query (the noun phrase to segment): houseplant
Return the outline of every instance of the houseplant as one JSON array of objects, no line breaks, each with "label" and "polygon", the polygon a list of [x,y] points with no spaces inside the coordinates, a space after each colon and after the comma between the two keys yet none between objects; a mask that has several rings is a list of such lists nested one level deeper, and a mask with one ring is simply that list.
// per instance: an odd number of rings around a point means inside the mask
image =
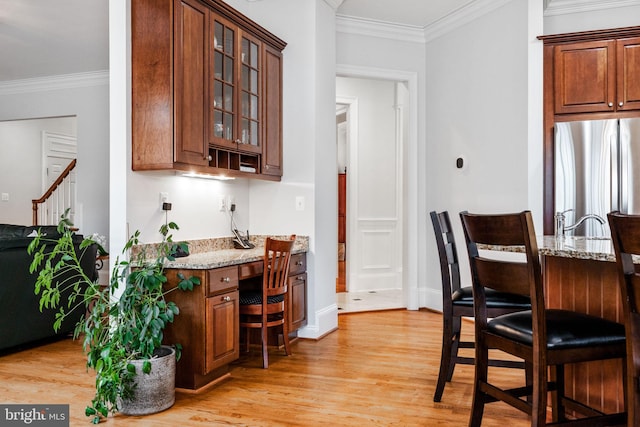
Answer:
[{"label": "houseplant", "polygon": [[[53,328],[58,329],[63,320],[77,308],[84,306],[87,312],[85,316],[77,322],[74,332],[75,340],[83,335],[83,348],[87,356],[87,367],[96,371],[96,393],[85,413],[95,425],[103,418],[120,410],[123,403],[134,399],[137,390],[136,365],[147,375],[152,371],[152,362],[162,350],[163,329],[180,313],[175,303],[166,300],[165,295],[176,290],[192,290],[194,285],[199,285],[199,278],[179,276],[180,281],[177,286],[168,290],[163,288],[167,279],[164,273],[164,261],[174,259],[173,254],[180,248],[187,253],[186,243],[173,243],[171,231],[179,228],[173,221],[161,226],[162,243],[158,244],[153,258],[147,260],[148,252],[143,249],[130,260],[116,258],[112,271],[109,286],[101,286],[96,279],[88,276],[79,266],[82,252],[91,245],[97,244],[92,237],[86,238],[78,245],[74,246],[71,225],[65,213],[58,226],[59,238],[51,239],[38,233],[27,250],[34,257],[30,267],[31,272],[39,271],[35,286],[35,293],[40,295],[40,309],[58,309]],[[129,253],[132,247],[139,243],[140,232],[136,231],[128,240],[123,250],[123,254]],[[61,292],[67,292],[72,289],[68,306],[59,305]],[[57,276],[73,271],[73,280],[58,281]],[[179,360],[181,347],[175,343],[175,357]],[[118,289],[122,284],[125,288],[118,297]]]}]

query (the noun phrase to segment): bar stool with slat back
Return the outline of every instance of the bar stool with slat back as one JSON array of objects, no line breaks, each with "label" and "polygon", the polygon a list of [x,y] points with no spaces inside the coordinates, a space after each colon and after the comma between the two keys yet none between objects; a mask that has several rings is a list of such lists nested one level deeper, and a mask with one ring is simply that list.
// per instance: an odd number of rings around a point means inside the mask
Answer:
[{"label": "bar stool with slat back", "polygon": [[247,345],[248,350],[251,329],[260,329],[263,363],[263,368],[268,368],[268,329],[281,326],[285,352],[287,356],[291,354],[289,339],[289,333],[288,306],[289,302],[288,287],[288,281],[291,253],[296,236],[292,234],[288,240],[278,240],[268,237],[265,242],[265,250],[263,258],[263,273],[262,288],[260,292],[240,292],[240,327],[246,329]]},{"label": "bar stool with slat back", "polygon": [[[460,214],[463,226],[472,275],[475,317],[476,360],[472,409],[469,423],[470,427],[480,427],[485,404],[500,400],[530,415],[532,426],[547,426],[547,406],[548,392],[552,390],[552,418],[555,425],[608,426],[626,423],[626,413],[606,414],[587,406],[585,402],[578,402],[564,395],[564,364],[620,358],[624,360],[626,356],[624,325],[594,316],[572,311],[546,308],[540,261],[531,213],[524,211],[520,213],[493,215],[481,215],[464,212]],[[495,348],[523,359],[532,369],[532,386],[502,389],[488,378],[488,350]],[[531,297],[532,309],[506,314],[488,320],[485,288],[516,293]],[[504,247],[513,249],[524,248],[523,259],[505,258]],[[571,419],[579,415],[583,416],[578,421]],[[566,410],[575,411],[569,416]],[[500,253],[493,256],[497,249]]]},{"label": "bar stool with slat back", "polygon": [[[440,366],[437,384],[433,400],[437,402],[441,401],[445,383],[451,381],[454,370],[456,364],[474,365],[474,358],[458,356],[458,348],[474,348],[474,342],[461,340],[461,317],[474,317],[472,291],[471,286],[462,287],[461,283],[457,249],[448,211],[437,212],[433,211],[430,214],[434,230],[440,263],[443,305],[442,309],[443,320],[442,348]],[[488,316],[492,317],[516,311],[531,309],[530,299],[524,296],[498,292],[491,290],[487,290],[487,304]],[[524,368],[524,363],[520,361],[492,359],[489,365],[513,368]]]},{"label": "bar stool with slat back", "polygon": [[625,325],[627,344],[626,390],[627,398],[628,426],[633,427],[640,426],[640,276],[638,264],[634,263],[633,256],[640,256],[640,215],[627,215],[616,212],[608,213],[608,218],[615,255],[623,308],[623,317]]}]

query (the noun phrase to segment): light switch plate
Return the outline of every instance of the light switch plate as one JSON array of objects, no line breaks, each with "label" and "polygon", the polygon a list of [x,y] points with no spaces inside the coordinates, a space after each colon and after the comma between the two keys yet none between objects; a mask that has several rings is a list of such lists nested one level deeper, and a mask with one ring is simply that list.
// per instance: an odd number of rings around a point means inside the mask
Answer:
[{"label": "light switch plate", "polygon": [[298,211],[304,211],[305,207],[305,200],[304,196],[297,196],[296,199],[295,203],[297,212]]}]

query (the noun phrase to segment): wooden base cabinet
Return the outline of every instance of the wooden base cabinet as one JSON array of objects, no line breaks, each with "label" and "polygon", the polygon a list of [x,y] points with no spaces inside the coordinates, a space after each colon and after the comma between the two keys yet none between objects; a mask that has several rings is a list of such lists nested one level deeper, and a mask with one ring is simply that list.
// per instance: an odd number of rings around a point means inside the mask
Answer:
[{"label": "wooden base cabinet", "polygon": [[132,170],[179,170],[206,174],[280,180],[282,173],[282,51],[287,44],[220,0],[136,0],[132,6]]},{"label": "wooden base cabinet", "polygon": [[[239,358],[240,351],[239,306],[239,289],[260,289],[262,281],[263,261],[257,261],[211,269],[166,269],[167,281],[165,289],[174,289],[179,281],[178,274],[188,277],[194,276],[200,279],[200,284],[191,292],[174,291],[168,294],[167,299],[176,303],[180,312],[165,330],[164,342],[168,344],[180,343],[183,347],[182,356],[176,367],[176,387],[191,390],[198,390],[229,375],[229,364]],[[292,254],[290,263],[289,282],[289,329],[291,338],[296,338],[298,329],[307,324],[307,290],[306,253]],[[279,342],[279,337],[275,336],[268,339],[275,345]]]},{"label": "wooden base cabinet", "polygon": [[164,342],[169,343],[180,343],[183,348],[182,358],[178,362],[176,368],[176,387],[196,390],[228,374],[228,364],[239,358],[239,300],[237,266],[206,270],[180,270],[170,269],[166,270],[168,281],[165,286],[172,288],[176,286],[178,281],[177,274],[181,273],[188,277],[197,276],[202,283],[191,292],[174,291],[169,294],[169,299],[175,302],[178,306],[180,313],[165,331]]}]

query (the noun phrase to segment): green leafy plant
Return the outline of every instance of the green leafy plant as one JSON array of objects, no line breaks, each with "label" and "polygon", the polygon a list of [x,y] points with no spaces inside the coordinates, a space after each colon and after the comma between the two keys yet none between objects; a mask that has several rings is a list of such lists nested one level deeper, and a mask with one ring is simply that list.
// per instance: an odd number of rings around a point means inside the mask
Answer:
[{"label": "green leafy plant", "polygon": [[[29,246],[27,251],[34,257],[29,270],[38,273],[34,291],[40,296],[40,309],[57,309],[53,327],[57,331],[65,319],[79,307],[85,307],[87,314],[75,324],[74,339],[83,338],[83,348],[87,356],[87,366],[96,372],[96,394],[85,412],[96,425],[103,418],[118,411],[118,401],[130,399],[134,388],[135,369],[131,360],[143,360],[142,372],[149,373],[151,369],[150,361],[162,345],[163,330],[179,313],[179,309],[174,302],[167,301],[166,295],[176,290],[191,290],[201,282],[195,277],[187,278],[180,273],[178,286],[168,289],[163,286],[167,280],[164,271],[165,260],[173,260],[177,249],[188,252],[186,243],[174,243],[170,231],[179,229],[173,221],[160,227],[163,238],[150,259],[145,247],[130,261],[117,257],[112,270],[109,286],[101,286],[95,278],[87,276],[80,263],[83,253],[89,246],[98,244],[90,237],[85,239],[75,248],[70,221],[64,214],[58,226],[59,238],[52,239],[38,233]],[[123,255],[129,253],[132,247],[139,244],[140,231],[136,231],[128,240],[123,250]],[[60,305],[61,295],[70,291],[69,304]],[[180,357],[181,346],[175,343],[176,357]],[[119,296],[117,290],[123,283],[124,289]],[[100,247],[98,253],[104,253],[104,249]]]}]

